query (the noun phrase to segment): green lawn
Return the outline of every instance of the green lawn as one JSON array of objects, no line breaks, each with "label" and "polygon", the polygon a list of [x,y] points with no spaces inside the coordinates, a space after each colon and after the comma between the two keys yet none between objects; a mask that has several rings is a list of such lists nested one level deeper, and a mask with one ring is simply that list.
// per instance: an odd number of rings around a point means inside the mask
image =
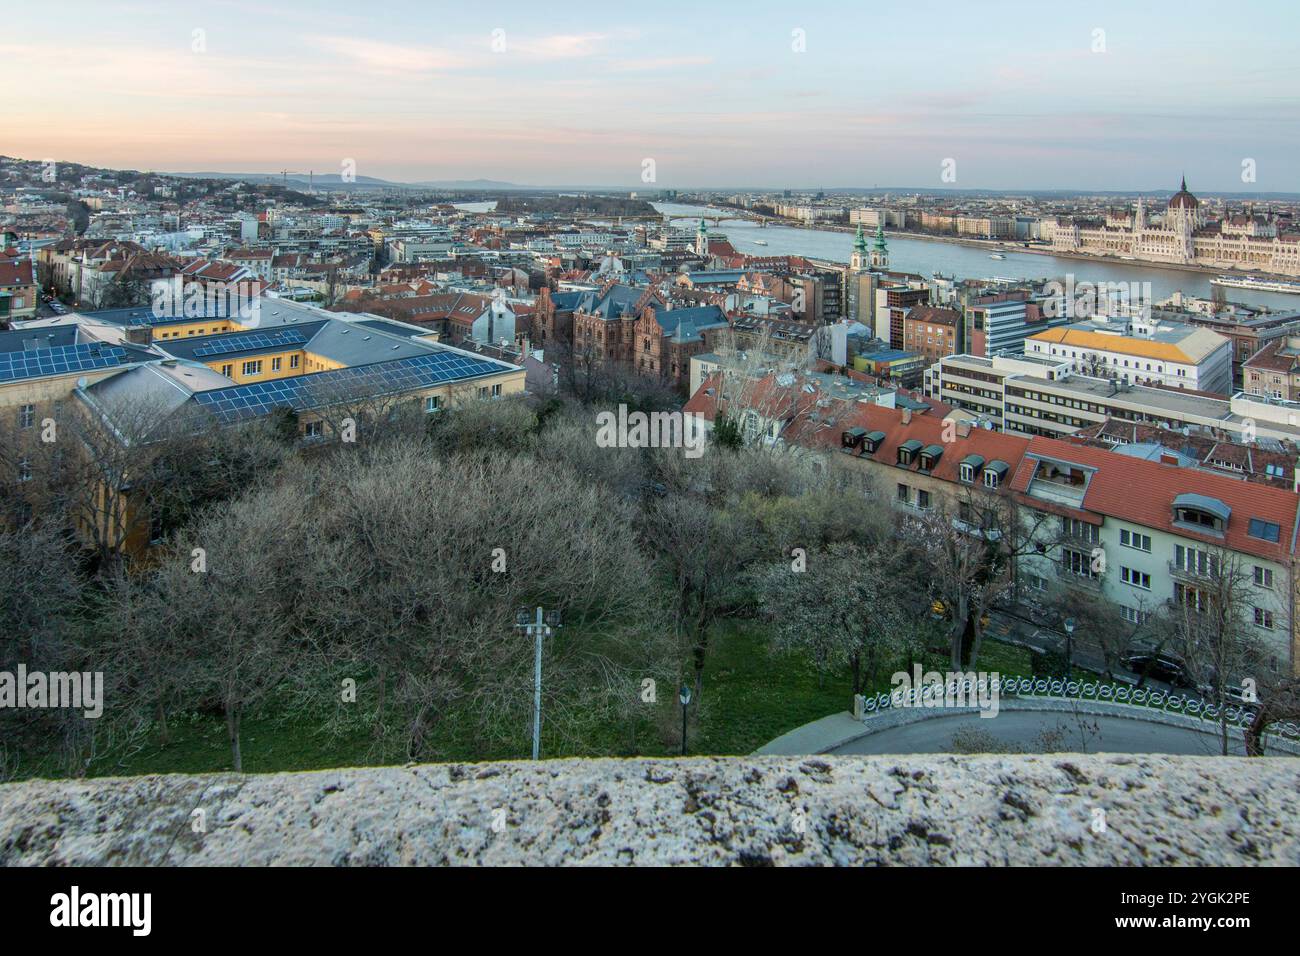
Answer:
[{"label": "green lawn", "polygon": [[[851,707],[849,674],[820,675],[798,655],[773,652],[764,626],[744,619],[720,623],[711,636],[700,697],[690,705],[689,754],[746,754],[800,725]],[[330,714],[273,710],[269,715],[245,719],[242,737],[243,768],[248,772],[292,771],[405,762],[404,754],[376,752],[369,726],[361,719],[330,731],[321,727]],[[680,752],[680,710],[675,689],[633,724],[617,725],[575,712],[544,725],[543,756],[663,756]],[[153,739],[127,753],[116,752],[94,763],[90,774],[98,776],[227,771],[232,767],[224,723],[218,716],[192,715],[172,721],[166,746]],[[485,741],[472,721],[453,714],[439,723],[428,760],[471,761],[525,758],[531,751],[531,725],[509,728],[509,738],[499,743]],[[978,669],[1012,676],[1030,673],[1028,651],[987,639]],[[48,759],[29,763],[23,776],[58,776],[62,772]],[[925,658],[926,669],[947,670],[946,657],[932,653]],[[889,674],[880,674],[873,682],[874,690],[890,690]]]}]

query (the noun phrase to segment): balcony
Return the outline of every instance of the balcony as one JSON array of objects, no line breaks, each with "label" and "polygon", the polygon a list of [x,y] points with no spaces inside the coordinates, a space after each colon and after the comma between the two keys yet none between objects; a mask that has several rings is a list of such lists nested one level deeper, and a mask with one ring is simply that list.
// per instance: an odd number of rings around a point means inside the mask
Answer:
[{"label": "balcony", "polygon": [[1057,561],[1055,565],[1057,576],[1062,582],[1100,592],[1102,585],[1102,577],[1088,572],[1077,572],[1068,565]]},{"label": "balcony", "polygon": [[1197,570],[1189,568],[1175,561],[1168,561],[1168,568],[1170,575],[1177,580],[1180,580],[1203,586],[1215,584],[1219,579],[1217,568],[1213,569],[1207,567],[1205,570]]}]

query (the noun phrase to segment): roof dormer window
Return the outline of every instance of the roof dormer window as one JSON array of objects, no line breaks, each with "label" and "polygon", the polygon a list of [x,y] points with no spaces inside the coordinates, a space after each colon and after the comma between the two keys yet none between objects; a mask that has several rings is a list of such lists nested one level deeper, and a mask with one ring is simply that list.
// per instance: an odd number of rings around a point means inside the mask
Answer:
[{"label": "roof dormer window", "polygon": [[1009,469],[1009,465],[1003,461],[994,459],[986,466],[983,473],[983,483],[986,488],[993,489],[999,488],[1003,482],[1006,474]]},{"label": "roof dormer window", "polygon": [[916,458],[922,447],[921,441],[913,439],[903,443],[898,447],[897,454],[897,463],[902,466],[910,466],[915,462]]},{"label": "roof dormer window", "polygon": [[1175,524],[1189,529],[1223,535],[1229,521],[1231,508],[1218,499],[1194,493],[1179,494],[1173,501],[1174,518]]},{"label": "roof dormer window", "polygon": [[959,480],[964,483],[969,484],[974,484],[977,476],[984,463],[983,457],[974,454],[966,456],[959,465]]},{"label": "roof dormer window", "polygon": [[919,466],[922,471],[932,471],[937,463],[943,452],[942,446],[933,444],[924,447],[919,454]]}]

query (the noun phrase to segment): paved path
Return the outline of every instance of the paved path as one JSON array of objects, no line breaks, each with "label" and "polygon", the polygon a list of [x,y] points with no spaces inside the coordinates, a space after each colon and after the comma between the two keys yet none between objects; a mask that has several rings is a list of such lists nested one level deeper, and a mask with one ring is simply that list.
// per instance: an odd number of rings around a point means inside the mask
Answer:
[{"label": "paved path", "polygon": [[[1003,711],[993,718],[982,718],[976,713],[964,713],[926,719],[866,735],[823,751],[832,754],[917,754],[951,753],[953,734],[962,729],[973,729],[992,735],[1002,742],[1035,751],[1041,732],[1062,730],[1061,749],[1073,752],[1106,753],[1146,753],[1192,755],[1217,755],[1221,751],[1216,737],[1192,729],[1118,717],[1086,715],[1081,719],[1100,728],[1097,735],[1089,735],[1085,745],[1079,727],[1079,719],[1070,713],[1029,711]],[[1243,756],[1241,734],[1238,730],[1230,744],[1230,751]]]}]

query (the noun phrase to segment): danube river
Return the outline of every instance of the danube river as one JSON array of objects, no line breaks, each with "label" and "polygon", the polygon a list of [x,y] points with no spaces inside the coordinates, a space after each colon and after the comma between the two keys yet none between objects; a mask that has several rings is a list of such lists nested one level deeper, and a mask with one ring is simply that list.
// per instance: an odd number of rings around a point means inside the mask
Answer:
[{"label": "danube river", "polygon": [[[1163,268],[1150,264],[1092,261],[1005,250],[1006,260],[991,260],[989,250],[948,242],[890,235],[887,239],[891,269],[929,277],[936,272],[959,279],[1000,277],[1018,279],[1060,278],[1072,273],[1076,282],[1113,283],[1150,282],[1153,301],[1162,301],[1178,290],[1192,297],[1211,298],[1210,274]],[[719,227],[709,223],[710,232],[722,232],[739,252],[754,255],[799,255],[809,258],[847,263],[852,252],[853,233],[772,225],[765,228],[747,219],[725,219]],[[1300,309],[1300,296],[1230,288],[1225,291],[1230,301],[1288,310]],[[665,215],[696,216],[703,207],[671,203],[653,203],[655,209]],[[475,212],[489,211],[495,202],[456,204],[460,208]],[[679,228],[694,229],[699,224],[697,219],[674,220]],[[727,210],[709,209],[708,213],[726,215]]]}]

